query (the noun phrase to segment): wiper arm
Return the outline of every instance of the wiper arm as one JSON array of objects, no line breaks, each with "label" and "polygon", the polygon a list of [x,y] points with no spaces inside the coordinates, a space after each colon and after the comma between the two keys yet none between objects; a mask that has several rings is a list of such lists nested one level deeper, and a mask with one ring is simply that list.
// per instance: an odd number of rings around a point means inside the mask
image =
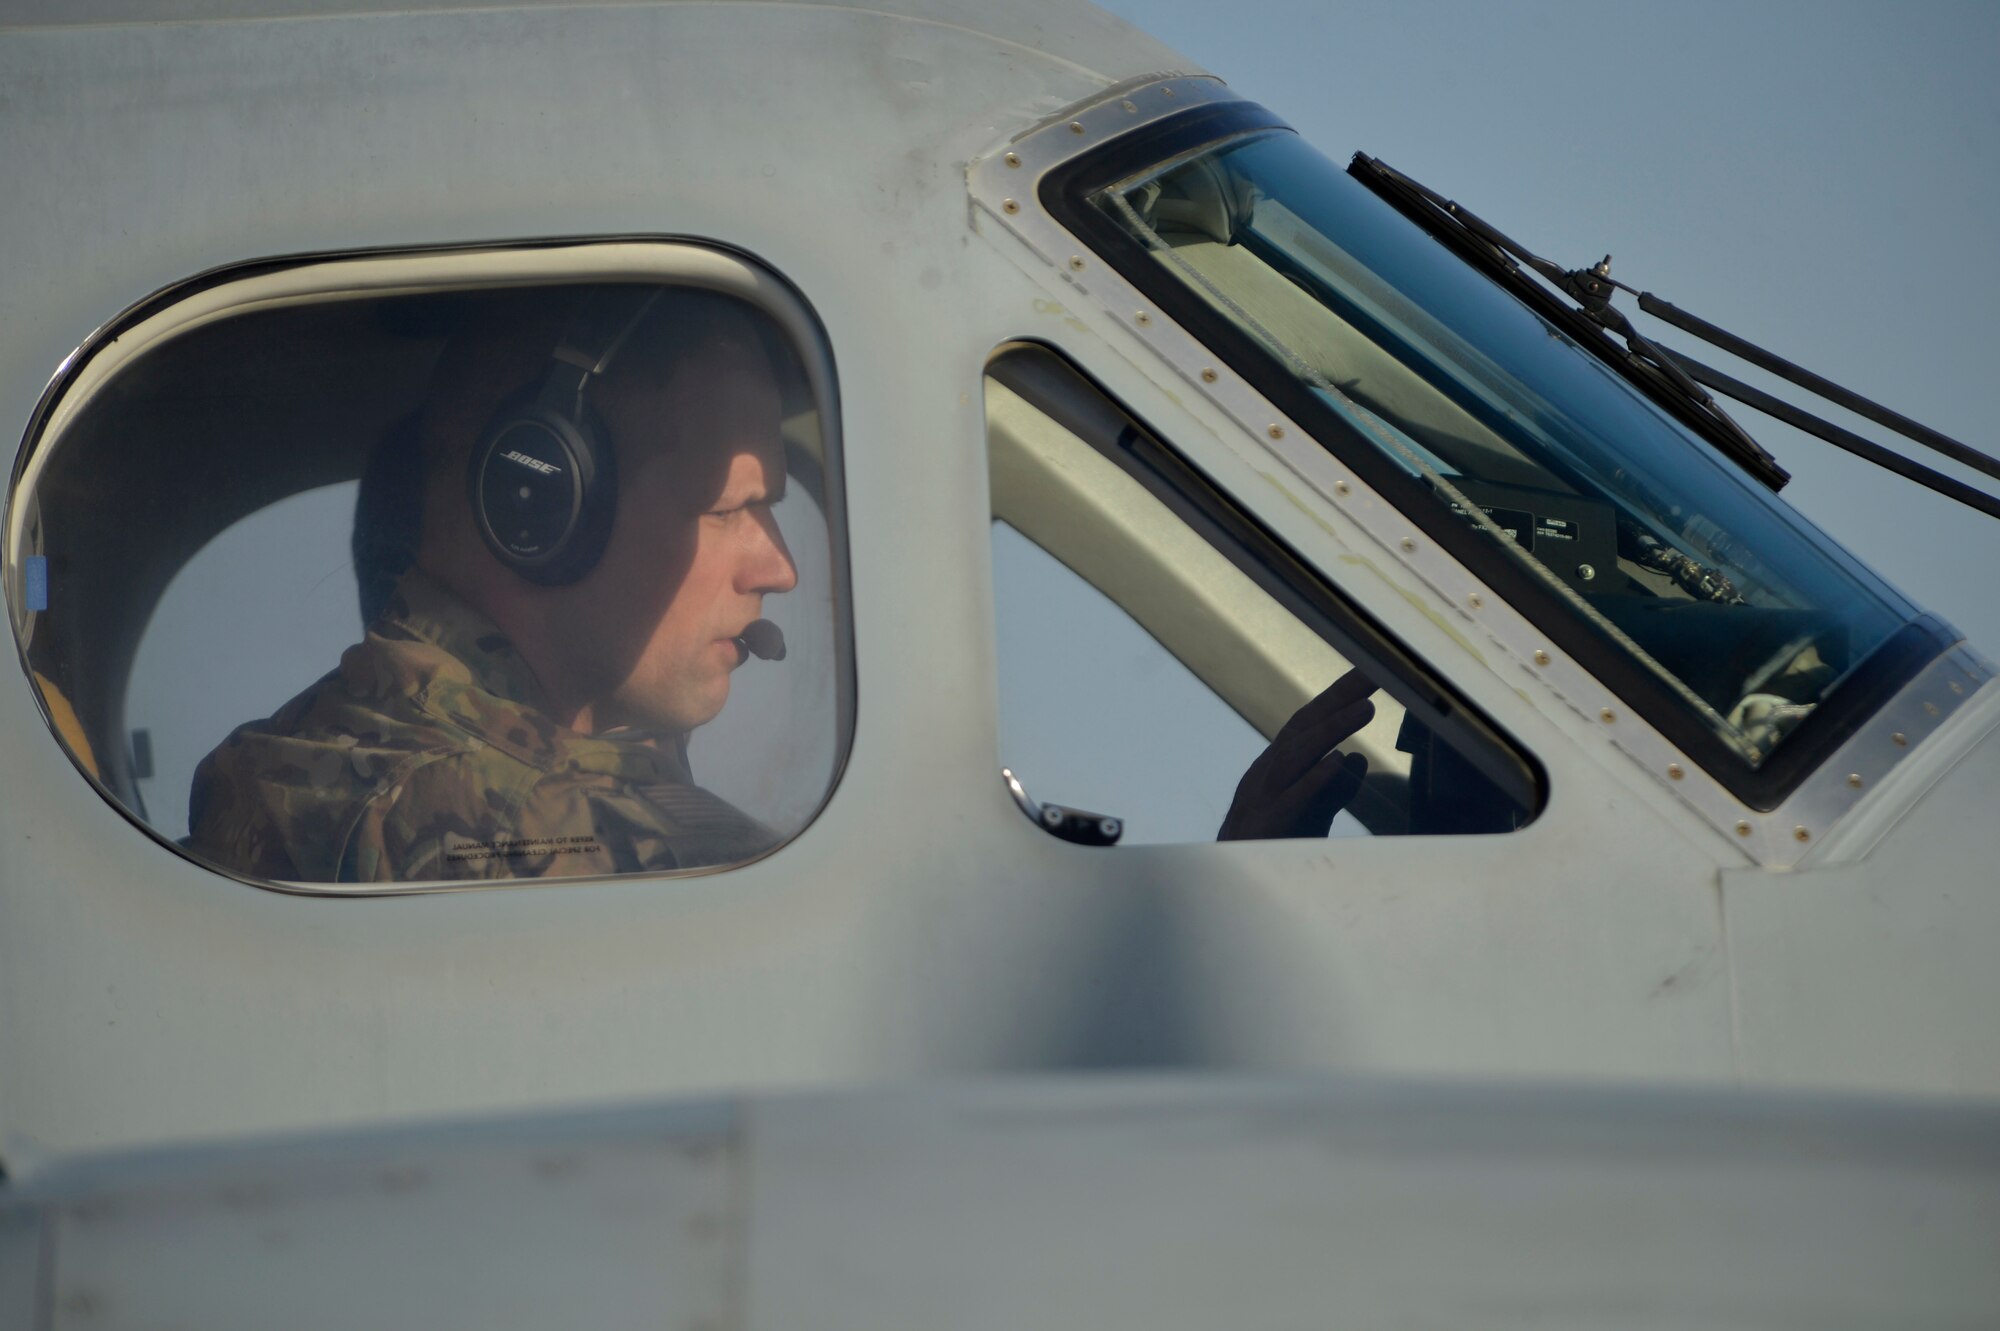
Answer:
[{"label": "wiper arm", "polygon": [[[1641,311],[1680,328],[1822,398],[1895,431],[1984,474],[2000,478],[2000,461],[1828,380],[1682,310],[1651,292],[1634,292]],[[1713,387],[1736,397],[1728,385],[1714,382]],[[1695,364],[1684,356],[1678,356],[1692,370]]]},{"label": "wiper arm", "polygon": [[[1670,323],[1808,391],[1985,474],[2000,479],[2000,461],[1758,347],[1647,292],[1638,291],[1610,278],[1610,256],[1590,269],[1569,270],[1536,255],[1458,204],[1372,157],[1356,153],[1349,173],[1462,254],[1539,307],[1559,311],[1573,328],[1580,318],[1623,337],[1630,352],[1622,361],[1645,384],[1666,397],[1705,438],[1774,491],[1783,487],[1790,475],[1701,389],[1702,384],[1990,516],[2000,517],[2000,500],[1653,341],[1640,334],[1611,302],[1615,290],[1635,295],[1641,311]],[[1577,305],[1562,306],[1522,271],[1523,265]],[[1619,363],[1613,347],[1584,337],[1583,344]]]},{"label": "wiper arm", "polygon": [[1349,167],[1350,174],[1421,224],[1444,226],[1462,251],[1520,290],[1543,294],[1519,271],[1523,264],[1578,305],[1564,311],[1623,336],[1630,351],[1624,362],[1657,393],[1676,400],[1689,420],[1709,442],[1775,492],[1790,480],[1789,473],[1694,382],[1675,359],[1640,334],[1610,301],[1615,284],[1609,280],[1609,255],[1592,270],[1568,270],[1531,252],[1459,204],[1440,195],[1379,160],[1357,152]]}]

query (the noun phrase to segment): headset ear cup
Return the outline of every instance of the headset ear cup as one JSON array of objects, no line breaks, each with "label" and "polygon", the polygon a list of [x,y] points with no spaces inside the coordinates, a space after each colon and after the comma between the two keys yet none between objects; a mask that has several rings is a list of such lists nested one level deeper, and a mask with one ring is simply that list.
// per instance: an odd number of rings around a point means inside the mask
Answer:
[{"label": "headset ear cup", "polygon": [[543,586],[571,585],[594,569],[607,545],[616,505],[616,457],[592,415],[577,422],[543,404],[537,395],[517,400],[499,412],[468,459],[468,498],[481,536],[496,559],[526,581]]}]

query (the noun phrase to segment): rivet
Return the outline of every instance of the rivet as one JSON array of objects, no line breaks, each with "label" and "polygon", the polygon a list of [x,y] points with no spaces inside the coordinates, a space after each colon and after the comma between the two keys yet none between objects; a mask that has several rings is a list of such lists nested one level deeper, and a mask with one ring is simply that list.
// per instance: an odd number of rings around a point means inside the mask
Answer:
[{"label": "rivet", "polygon": [[1735,825],[1736,834],[1740,837],[1746,838],[1750,836],[1752,831],[1751,823],[1745,821],[1738,821]]},{"label": "rivet", "polygon": [[1410,553],[1414,552],[1416,545],[1415,541],[1411,538],[1406,536],[1400,540],[1400,546],[1405,553]]},{"label": "rivet", "polygon": [[1906,734],[1902,732],[1894,732],[1891,737],[1892,744],[1898,747],[1907,747],[1909,742]]},{"label": "rivet", "polygon": [[1200,376],[1203,382],[1208,383],[1215,383],[1218,378],[1217,372],[1212,368],[1204,368],[1201,372]]},{"label": "rivet", "polygon": [[1129,113],[1136,113],[1138,109],[1137,105],[1132,101],[1128,99],[1121,102],[1122,108]]},{"label": "rivet", "polygon": [[1534,653],[1533,658],[1535,663],[1539,666],[1546,666],[1550,664],[1550,656],[1546,651],[1537,649]]},{"label": "rivet", "polygon": [[1070,269],[1074,271],[1082,271],[1086,265],[1083,257],[1072,255],[1068,262]]},{"label": "rivet", "polygon": [[1610,724],[1615,722],[1616,716],[1613,710],[1609,708],[1602,708],[1599,714],[1600,719],[1603,723]]},{"label": "rivet", "polygon": [[1070,131],[1074,134],[1081,135],[1085,132],[1084,127],[1080,121],[1072,121],[1069,125]]},{"label": "rivet", "polygon": [[1794,839],[1802,843],[1807,842],[1810,838],[1810,834],[1807,828],[1801,825],[1794,828],[1793,833]]},{"label": "rivet", "polygon": [[1135,321],[1140,327],[1149,326],[1152,321],[1150,314],[1144,311],[1138,311],[1135,316]]},{"label": "rivet", "polygon": [[1011,168],[1019,168],[1021,165],[1021,160],[1017,153],[1009,152],[1005,154],[1004,160],[1007,166]]},{"label": "rivet", "polygon": [[1685,773],[1684,769],[1678,764],[1669,764],[1666,770],[1670,779],[1677,781],[1684,779]]},{"label": "rivet", "polygon": [[1344,497],[1350,493],[1350,488],[1349,483],[1344,480],[1335,481],[1334,488],[1336,494]]},{"label": "rivet", "polygon": [[1475,592],[1470,594],[1467,599],[1469,607],[1476,610],[1483,606],[1483,599],[1481,595]]},{"label": "rivet", "polygon": [[1267,433],[1270,438],[1274,440],[1281,440],[1284,436],[1284,431],[1281,425],[1273,424],[1267,427]]},{"label": "rivet", "polygon": [[1019,205],[1017,201],[1011,198],[1003,200],[1002,207],[1003,212],[1010,214],[1015,214],[1019,212]]},{"label": "rivet", "polygon": [[1862,776],[1858,773],[1850,773],[1847,778],[1847,783],[1850,787],[1858,789],[1862,787],[1864,783]]}]

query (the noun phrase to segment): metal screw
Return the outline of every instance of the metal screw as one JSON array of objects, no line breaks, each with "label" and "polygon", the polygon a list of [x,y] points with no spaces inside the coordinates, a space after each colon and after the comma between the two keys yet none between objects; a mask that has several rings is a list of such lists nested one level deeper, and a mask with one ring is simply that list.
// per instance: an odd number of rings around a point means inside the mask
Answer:
[{"label": "metal screw", "polygon": [[1152,321],[1150,314],[1145,311],[1138,311],[1135,316],[1135,322],[1140,326],[1144,327],[1150,325]]},{"label": "metal screw", "polygon": [[1940,715],[1940,710],[1936,704],[1926,700],[1922,705],[1925,712],[1930,716],[1934,718]]},{"label": "metal screw", "polygon": [[1611,708],[1602,708],[1599,713],[1600,719],[1603,723],[1610,724],[1615,722],[1616,718],[1615,714]]},{"label": "metal screw", "polygon": [[1061,810],[1051,805],[1044,805],[1041,811],[1041,821],[1048,828],[1058,828],[1063,824],[1064,816]]},{"label": "metal screw", "polygon": [[1128,99],[1121,102],[1122,108],[1129,113],[1136,113],[1139,109],[1133,101]]},{"label": "metal screw", "polygon": [[1807,842],[1810,838],[1810,834],[1807,828],[1801,825],[1794,828],[1793,833],[1794,839],[1802,843]]},{"label": "metal screw", "polygon": [[1021,165],[1021,160],[1017,153],[1009,152],[1005,154],[1004,160],[1007,166],[1011,168],[1019,168]]},{"label": "metal screw", "polygon": [[1963,686],[1956,681],[1950,681],[1948,686],[1952,692],[1956,695],[1962,696],[1964,692]]},{"label": "metal screw", "polygon": [[1864,783],[1862,776],[1858,773],[1850,773],[1847,778],[1847,783],[1850,787],[1858,789],[1862,787]]},{"label": "metal screw", "polygon": [[1217,381],[1218,377],[1217,372],[1212,368],[1204,368],[1201,372],[1200,376],[1204,383],[1212,383]]},{"label": "metal screw", "polygon": [[1080,121],[1071,121],[1069,127],[1073,134],[1081,135],[1085,132],[1084,127]]},{"label": "metal screw", "polygon": [[1746,838],[1750,836],[1752,831],[1751,823],[1745,821],[1740,821],[1735,824],[1735,830],[1738,836]]},{"label": "metal screw", "polygon": [[1085,266],[1085,262],[1082,257],[1073,255],[1068,261],[1068,265],[1072,271],[1082,271]]},{"label": "metal screw", "polygon": [[1475,592],[1470,594],[1467,599],[1469,607],[1476,610],[1483,606],[1483,599],[1480,594]]},{"label": "metal screw", "polygon": [[1891,737],[1892,744],[1898,747],[1907,747],[1909,742],[1906,734],[1902,732],[1894,732]]},{"label": "metal screw", "polygon": [[1416,547],[1416,543],[1411,537],[1405,536],[1400,540],[1400,546],[1405,553],[1413,553]]},{"label": "metal screw", "polygon": [[1350,486],[1345,480],[1335,481],[1334,489],[1336,494],[1344,497],[1350,493]]},{"label": "metal screw", "polygon": [[1122,834],[1122,823],[1119,819],[1111,817],[1105,817],[1100,820],[1099,831],[1107,840],[1115,841]]},{"label": "metal screw", "polygon": [[1685,771],[1678,763],[1670,764],[1667,768],[1667,773],[1672,780],[1678,781],[1684,779]]},{"label": "metal screw", "polygon": [[1550,656],[1546,651],[1537,649],[1534,653],[1533,658],[1535,663],[1539,666],[1546,666],[1550,664]]},{"label": "metal screw", "polygon": [[1284,438],[1284,431],[1281,425],[1273,424],[1267,427],[1267,434],[1273,440],[1278,440]]},{"label": "metal screw", "polygon": [[1172,86],[1166,86],[1161,89],[1162,95],[1166,97],[1171,98],[1175,96],[1175,92]]},{"label": "metal screw", "polygon": [[1011,215],[1018,213],[1020,209],[1017,201],[1011,198],[1003,199],[1002,208],[1003,212]]},{"label": "metal screw", "polygon": [[1580,580],[1587,581],[1594,580],[1596,575],[1594,567],[1587,563],[1578,566],[1577,572]]}]

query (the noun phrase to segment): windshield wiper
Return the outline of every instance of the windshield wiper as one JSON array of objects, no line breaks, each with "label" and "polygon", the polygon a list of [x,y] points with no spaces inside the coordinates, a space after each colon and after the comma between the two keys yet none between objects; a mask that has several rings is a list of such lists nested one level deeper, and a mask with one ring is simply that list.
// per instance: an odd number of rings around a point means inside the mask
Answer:
[{"label": "windshield wiper", "polygon": [[[1775,492],[1789,480],[1789,474],[1702,389],[1704,385],[1981,512],[2000,518],[2000,499],[1917,462],[1901,452],[1865,438],[1642,335],[1611,302],[1615,290],[1634,295],[1641,310],[1821,397],[1989,476],[2000,478],[2000,461],[1827,380],[1650,294],[1611,279],[1609,255],[1592,268],[1569,270],[1526,249],[1470,211],[1366,154],[1357,153],[1348,170],[1356,179],[1547,315],[1552,313],[1598,355],[1623,368],[1719,450]],[[1623,337],[1628,352],[1621,356],[1602,331]],[[1571,307],[1554,298],[1557,293],[1576,303]]]}]

